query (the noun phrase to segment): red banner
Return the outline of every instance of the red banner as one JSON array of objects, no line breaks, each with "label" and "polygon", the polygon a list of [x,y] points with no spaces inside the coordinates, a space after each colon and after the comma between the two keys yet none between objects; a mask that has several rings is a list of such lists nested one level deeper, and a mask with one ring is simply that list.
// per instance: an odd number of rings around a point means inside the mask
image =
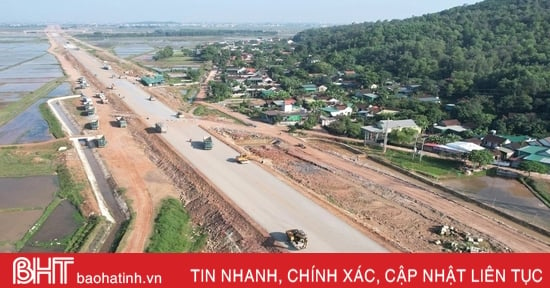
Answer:
[{"label": "red banner", "polygon": [[150,287],[550,287],[550,254],[533,253],[509,254],[462,254],[416,253],[409,254],[393,253],[368,253],[362,254],[348,253],[309,254],[305,253],[254,254],[68,254],[0,254],[0,287]]}]

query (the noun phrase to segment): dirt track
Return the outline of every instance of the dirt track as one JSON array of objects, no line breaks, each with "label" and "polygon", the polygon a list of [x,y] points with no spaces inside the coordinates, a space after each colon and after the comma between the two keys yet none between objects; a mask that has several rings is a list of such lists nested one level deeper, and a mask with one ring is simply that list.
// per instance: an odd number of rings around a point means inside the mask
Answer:
[{"label": "dirt track", "polygon": [[[252,151],[262,158],[270,159],[272,171],[326,207],[341,215],[368,234],[376,236],[392,245],[396,251],[440,251],[441,247],[431,243],[437,238],[431,229],[437,225],[450,224],[475,236],[490,239],[492,251],[532,252],[549,250],[549,239],[520,227],[493,214],[438,192],[429,187],[383,168],[371,169],[379,165],[362,158],[353,159],[335,146],[316,143],[318,150],[306,142],[307,148],[302,150],[294,145],[304,142],[281,131],[286,128],[262,124],[257,128],[246,128],[228,123],[213,122],[205,120],[203,126],[212,128],[219,127],[232,128],[236,131],[244,129],[271,139],[281,139],[280,145],[275,146],[267,145],[253,146]],[[265,239],[238,214],[238,209],[232,209],[209,188],[207,182],[193,175],[189,167],[171,162],[158,160],[171,156],[170,149],[149,135],[143,134],[144,128],[139,119],[129,119],[134,128],[125,130],[111,125],[114,113],[129,113],[115,98],[113,104],[101,105],[99,109],[102,131],[109,140],[109,152],[102,155],[118,184],[126,189],[126,194],[135,212],[135,221],[124,240],[121,252],[142,252],[152,228],[153,210],[163,196],[171,195],[182,198],[197,223],[204,225],[211,234],[208,251],[267,251],[261,245]],[[159,89],[151,91],[162,101],[176,105],[169,92]],[[66,57],[58,57],[64,69],[73,65]],[[236,239],[231,239],[223,230],[235,231]],[[80,75],[68,73],[74,81]],[[240,141],[226,139],[238,146]],[[215,104],[216,109],[224,109]]]}]

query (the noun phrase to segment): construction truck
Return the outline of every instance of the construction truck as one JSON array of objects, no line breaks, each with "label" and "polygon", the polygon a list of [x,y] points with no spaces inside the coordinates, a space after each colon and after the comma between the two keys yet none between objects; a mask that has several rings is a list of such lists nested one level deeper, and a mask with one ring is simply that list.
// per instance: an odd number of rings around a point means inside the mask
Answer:
[{"label": "construction truck", "polygon": [[97,136],[96,140],[97,142],[97,146],[98,148],[102,148],[106,146],[107,142],[105,136],[103,135],[99,135],[101,136]]},{"label": "construction truck", "polygon": [[184,117],[183,112],[179,111],[176,113],[176,118],[183,118]]},{"label": "construction truck", "polygon": [[213,146],[213,144],[211,136],[207,136],[203,137],[203,149],[206,150],[211,150]]},{"label": "construction truck", "polygon": [[241,154],[237,156],[236,157],[236,161],[241,164],[245,164],[249,163],[250,159],[249,161],[249,156],[246,154]]},{"label": "construction truck", "polygon": [[163,122],[159,122],[155,124],[155,130],[159,133],[166,133],[167,131],[166,127]]},{"label": "construction truck", "polygon": [[127,123],[126,119],[122,116],[118,116],[117,118],[116,116],[116,120],[117,122],[119,127],[121,128],[125,128],[127,127]]},{"label": "construction truck", "polygon": [[88,116],[95,115],[95,108],[92,106],[90,106],[85,109],[85,114]]},{"label": "construction truck", "polygon": [[290,242],[296,249],[301,250],[306,248],[307,246],[307,242],[308,242],[306,233],[302,230],[298,229],[291,229],[286,231],[286,234]]},{"label": "construction truck", "polygon": [[99,120],[97,119],[89,123],[89,126],[91,130],[95,130],[99,129]]}]

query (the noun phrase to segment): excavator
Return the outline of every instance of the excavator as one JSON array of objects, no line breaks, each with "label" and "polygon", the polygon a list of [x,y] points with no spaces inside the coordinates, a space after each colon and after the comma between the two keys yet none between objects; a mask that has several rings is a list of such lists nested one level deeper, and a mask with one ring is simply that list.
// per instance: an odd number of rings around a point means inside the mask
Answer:
[{"label": "excavator", "polygon": [[306,233],[303,230],[299,229],[290,229],[285,232],[290,242],[296,249],[301,250],[306,248],[307,246],[307,242],[308,242]]},{"label": "excavator", "polygon": [[241,164],[245,164],[249,163],[250,159],[249,161],[249,156],[246,154],[241,154],[237,156],[235,157],[237,158],[235,158],[237,162]]}]

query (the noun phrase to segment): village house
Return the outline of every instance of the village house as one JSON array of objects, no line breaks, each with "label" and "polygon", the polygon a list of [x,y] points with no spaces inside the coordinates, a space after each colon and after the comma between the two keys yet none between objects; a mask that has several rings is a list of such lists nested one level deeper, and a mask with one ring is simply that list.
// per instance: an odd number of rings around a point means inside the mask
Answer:
[{"label": "village house", "polygon": [[383,140],[386,133],[390,133],[394,130],[400,130],[404,128],[410,128],[416,130],[419,134],[421,131],[421,127],[417,126],[413,119],[406,119],[404,120],[383,120],[379,121],[374,125],[368,126],[364,126],[361,128],[364,133],[364,137],[365,145],[368,141],[373,142],[378,142]]}]

